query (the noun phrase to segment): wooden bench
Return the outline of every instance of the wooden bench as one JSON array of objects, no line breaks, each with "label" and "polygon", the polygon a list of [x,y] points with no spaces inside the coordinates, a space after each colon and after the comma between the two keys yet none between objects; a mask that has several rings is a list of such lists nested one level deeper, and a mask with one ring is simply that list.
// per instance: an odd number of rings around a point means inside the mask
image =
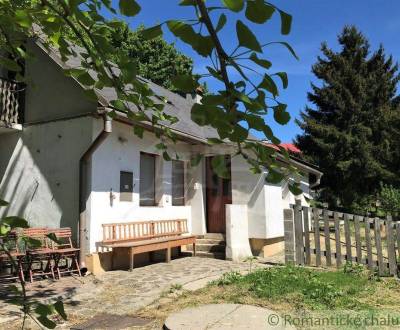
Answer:
[{"label": "wooden bench", "polygon": [[99,245],[106,248],[112,248],[112,268],[114,268],[115,251],[119,249],[126,249],[129,253],[130,265],[129,269],[132,271],[134,264],[134,258],[135,254],[155,251],[160,250],[166,250],[166,262],[170,262],[171,258],[171,248],[192,244],[193,246],[193,256],[196,252],[195,246],[197,237],[184,235],[188,233],[187,222],[184,218],[179,220],[170,220],[152,221],[103,224],[103,240]]}]

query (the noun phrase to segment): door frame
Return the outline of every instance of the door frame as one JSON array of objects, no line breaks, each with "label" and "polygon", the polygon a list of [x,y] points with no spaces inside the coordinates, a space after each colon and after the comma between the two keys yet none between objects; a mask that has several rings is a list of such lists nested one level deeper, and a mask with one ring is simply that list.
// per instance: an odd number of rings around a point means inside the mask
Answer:
[{"label": "door frame", "polygon": [[[226,233],[226,209],[225,204],[232,204],[232,178],[231,159],[231,155],[225,155],[228,163],[229,179],[225,179],[218,177],[218,181],[216,189],[218,189],[217,204],[219,201],[221,209],[223,210],[219,209],[219,222],[220,222],[218,230],[212,229],[213,225],[211,225],[212,221],[211,222],[210,207],[210,199],[213,187],[210,187],[210,183],[211,177],[215,174],[212,169],[211,161],[214,156],[209,156],[205,157],[205,165],[206,201],[206,233]],[[226,187],[228,188],[227,195],[223,195],[226,190]]]}]

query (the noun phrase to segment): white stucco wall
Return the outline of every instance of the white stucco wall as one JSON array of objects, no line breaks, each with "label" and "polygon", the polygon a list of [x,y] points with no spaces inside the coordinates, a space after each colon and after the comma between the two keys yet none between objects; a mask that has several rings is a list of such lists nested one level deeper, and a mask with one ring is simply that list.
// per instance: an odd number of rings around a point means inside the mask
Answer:
[{"label": "white stucco wall", "polygon": [[[159,154],[155,146],[160,141],[151,133],[145,132],[143,140],[134,135],[130,126],[117,122],[113,122],[113,131],[93,155],[91,165],[91,192],[88,202],[88,219],[90,235],[90,251],[95,251],[96,243],[102,240],[102,223],[178,219],[188,219],[189,232],[193,232],[192,218],[196,216],[192,211],[193,204],[200,204],[193,208],[200,213],[200,217],[204,216],[200,212],[202,199],[194,190],[194,183],[202,180],[202,174],[197,172],[197,178],[192,180],[188,170],[185,183],[186,206],[172,206],[171,162],[162,160],[162,155],[157,162],[158,171],[161,175],[158,184],[158,188],[159,202],[157,206],[140,206],[139,192],[140,186],[140,152]],[[133,192],[133,198],[131,202],[119,201],[120,177],[120,171],[126,171],[133,172],[134,183]],[[175,148],[181,160],[190,160],[189,144],[178,143]],[[100,131],[103,123],[99,120],[95,122],[94,132],[96,136]],[[110,200],[110,189],[112,189],[115,198],[111,207]],[[196,224],[196,231],[200,227]]]},{"label": "white stucco wall", "polygon": [[[267,173],[255,174],[250,172],[249,166],[245,160],[240,157],[232,157],[232,204],[247,205],[249,238],[267,239],[281,237],[284,235],[283,221],[283,210],[289,207],[290,204],[294,204],[296,197],[288,190],[286,181],[279,184],[272,184],[265,181]],[[307,178],[302,178],[301,183],[301,188],[307,197],[309,197],[309,187]],[[301,197],[302,205],[308,205],[303,194]]]},{"label": "white stucco wall", "polygon": [[79,158],[91,142],[91,133],[90,129],[92,118],[81,118],[71,120],[61,121],[25,127],[21,133],[0,135],[0,197],[11,202],[10,206],[6,208],[0,208],[0,215],[18,215],[26,218],[31,226],[62,227],[66,226],[71,227],[76,235],[79,216],[78,198],[79,184],[78,176],[79,170]]}]

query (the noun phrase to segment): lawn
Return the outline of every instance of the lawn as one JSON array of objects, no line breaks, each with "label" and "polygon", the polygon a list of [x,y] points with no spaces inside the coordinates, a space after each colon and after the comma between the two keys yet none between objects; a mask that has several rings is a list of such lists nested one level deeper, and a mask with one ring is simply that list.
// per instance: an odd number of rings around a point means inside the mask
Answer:
[{"label": "lawn", "polygon": [[[140,311],[143,316],[156,318],[160,326],[170,313],[187,307],[211,303],[227,303],[250,304],[265,307],[292,318],[293,322],[300,322],[296,317],[308,318],[313,317],[315,322],[318,318],[341,317],[347,318],[347,314],[353,320],[358,318],[372,320],[380,323],[376,325],[376,329],[392,328],[386,326],[385,320],[389,317],[397,317],[400,323],[400,282],[393,278],[386,278],[380,279],[360,266],[347,265],[342,269],[335,271],[326,271],[307,268],[293,267],[275,267],[256,270],[246,275],[242,275],[238,273],[228,273],[204,288],[194,292],[189,292],[176,288],[172,288],[160,300]],[[297,328],[338,328],[326,326],[321,327],[315,326],[311,327],[308,321],[302,324],[295,324]],[[340,329],[358,329],[367,327],[351,324],[347,326],[341,326]]]}]

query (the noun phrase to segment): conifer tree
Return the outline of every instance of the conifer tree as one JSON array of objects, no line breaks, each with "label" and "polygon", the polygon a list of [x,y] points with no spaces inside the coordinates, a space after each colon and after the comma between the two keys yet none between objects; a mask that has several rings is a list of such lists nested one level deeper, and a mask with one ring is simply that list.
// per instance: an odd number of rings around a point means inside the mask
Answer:
[{"label": "conifer tree", "polygon": [[329,203],[331,207],[341,207],[352,211],[362,204],[369,203],[377,193],[381,182],[397,185],[399,181],[396,154],[399,147],[394,138],[398,131],[398,127],[393,126],[399,117],[399,108],[396,101],[396,86],[399,80],[398,67],[390,56],[386,56],[383,46],[371,54],[368,40],[353,26],[347,26],[338,37],[341,48],[337,53],[324,43],[321,48],[323,56],[319,56],[316,64],[312,68],[312,72],[322,83],[310,85],[312,90],[308,95],[308,99],[312,105],[306,107],[297,123],[304,132],[295,138],[297,146],[302,150],[305,158],[317,164],[324,173],[321,184],[320,198]]}]

